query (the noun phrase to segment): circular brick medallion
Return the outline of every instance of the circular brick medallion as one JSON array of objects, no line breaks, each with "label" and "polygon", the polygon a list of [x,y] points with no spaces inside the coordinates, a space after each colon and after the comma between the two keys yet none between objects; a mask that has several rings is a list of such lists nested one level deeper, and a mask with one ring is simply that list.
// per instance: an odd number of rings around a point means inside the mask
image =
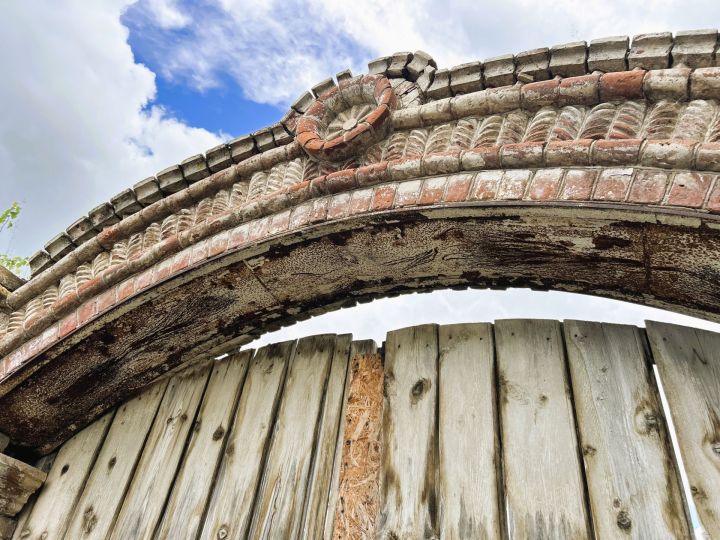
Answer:
[{"label": "circular brick medallion", "polygon": [[379,75],[368,75],[341,82],[339,86],[331,89],[320,96],[297,122],[296,140],[310,157],[323,161],[339,161],[355,156],[373,144],[383,139],[391,128],[391,111],[396,108],[397,99],[388,79]]}]

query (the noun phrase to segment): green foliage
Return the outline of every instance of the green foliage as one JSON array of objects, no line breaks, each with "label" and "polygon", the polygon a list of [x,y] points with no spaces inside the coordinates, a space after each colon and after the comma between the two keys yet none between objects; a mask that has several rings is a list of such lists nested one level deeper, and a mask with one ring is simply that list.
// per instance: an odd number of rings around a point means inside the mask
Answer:
[{"label": "green foliage", "polygon": [[[20,206],[17,202],[13,202],[9,208],[0,213],[0,233],[1,233],[14,227],[21,210]],[[28,265],[28,261],[26,258],[17,256],[11,256],[5,253],[0,253],[0,265],[15,273],[21,272],[23,268]]]}]

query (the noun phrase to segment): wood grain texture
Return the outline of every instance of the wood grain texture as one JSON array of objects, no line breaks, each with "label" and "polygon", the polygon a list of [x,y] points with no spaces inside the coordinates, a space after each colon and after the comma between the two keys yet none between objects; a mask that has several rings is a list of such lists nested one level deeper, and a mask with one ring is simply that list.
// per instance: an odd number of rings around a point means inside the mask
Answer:
[{"label": "wood grain texture", "polygon": [[469,538],[488,539],[500,538],[502,517],[500,501],[499,451],[497,438],[493,332],[490,324],[457,324],[439,327],[439,436],[438,501],[441,538],[457,540]]},{"label": "wood grain texture", "polygon": [[337,446],[339,442],[338,432],[341,423],[352,337],[348,334],[337,336],[329,375],[327,381],[323,406],[317,425],[318,432],[313,455],[313,461],[309,476],[301,537],[312,539],[322,537],[326,528],[327,511],[331,489],[337,489],[332,484]]},{"label": "wood grain texture", "polygon": [[271,444],[254,507],[249,538],[295,538],[300,536],[303,519],[303,504],[307,490],[307,484],[312,460],[316,429],[335,346],[335,335],[321,335],[300,339],[289,367],[283,395],[272,436]]},{"label": "wood grain texture", "polygon": [[382,443],[381,434],[383,415],[383,398],[384,376],[382,356],[378,352],[374,342],[353,343],[347,394],[344,411],[344,426],[338,446],[342,453],[335,458],[340,461],[338,470],[337,495],[328,506],[328,511],[334,510],[332,537],[337,540],[357,540],[374,537],[379,509],[379,485],[382,460]]},{"label": "wood grain texture", "polygon": [[130,482],[158,408],[167,386],[167,381],[158,382],[141,394],[118,408],[109,430],[71,518],[66,535],[67,539],[103,539],[108,536],[123,501],[123,496]]},{"label": "wood grain texture", "polygon": [[15,519],[5,516],[0,516],[0,540],[11,540],[12,537],[17,524],[17,522]]},{"label": "wood grain texture", "polygon": [[[22,531],[27,520],[32,512],[32,509],[42,489],[35,492],[30,498],[16,518],[16,523],[13,530]],[[35,463],[35,467],[49,475],[49,473],[57,456],[57,452],[55,452],[42,457]]]},{"label": "wood grain texture", "polygon": [[94,463],[113,417],[115,413],[109,413],[78,433],[59,450],[44,485],[22,527],[16,528],[15,539],[51,539],[62,538],[83,486]]},{"label": "wood grain texture", "polygon": [[243,386],[237,410],[218,472],[215,486],[209,502],[201,538],[224,538],[231,540],[246,538],[252,517],[252,507],[263,466],[276,413],[281,396],[287,368],[295,347],[294,340],[261,347],[252,359]]},{"label": "wood grain texture", "polygon": [[179,539],[183,538],[192,539],[197,537],[215,478],[218,464],[227,439],[230,423],[235,412],[243,382],[253,351],[245,351],[213,363],[209,381],[196,421],[196,429],[192,432],[189,444],[164,511],[164,517],[155,538]]},{"label": "wood grain texture", "polygon": [[21,461],[4,454],[0,453],[0,515],[11,517],[16,516],[27,502],[30,496],[42,485],[46,478],[46,473]]},{"label": "wood grain texture", "polygon": [[564,330],[576,412],[594,529],[598,538],[690,538],[680,487],[658,393],[647,360],[641,331],[633,326],[572,321],[565,321]]},{"label": "wood grain texture", "polygon": [[720,538],[720,334],[676,325],[647,321],[647,333],[654,359],[657,364],[673,420],[691,491],[700,519],[710,538]]},{"label": "wood grain texture", "polygon": [[438,520],[437,516],[436,473],[438,454],[436,421],[438,344],[436,325],[422,325],[388,333],[385,348],[385,398],[383,418],[383,463],[381,477],[381,510],[377,528],[379,537],[396,539],[427,538],[437,535]]},{"label": "wood grain texture", "polygon": [[164,503],[176,474],[179,463],[209,376],[210,366],[205,362],[183,372],[170,379],[130,485],[128,489],[110,537],[114,540],[136,540],[152,538],[162,512]]},{"label": "wood grain texture", "polygon": [[508,521],[509,538],[566,539],[590,538],[585,502],[584,485],[579,458],[572,406],[567,378],[560,324],[556,321],[536,320],[503,320],[495,322],[495,330],[500,399],[501,437],[503,453],[504,479]]},{"label": "wood grain texture", "polygon": [[371,340],[361,340],[351,342],[349,363],[346,376],[340,421],[338,428],[338,437],[335,452],[331,482],[325,518],[325,527],[323,533],[324,540],[329,540],[334,537],[336,508],[338,508],[339,493],[341,488],[341,470],[343,459],[345,435],[347,423],[347,410],[351,386],[353,360],[367,354],[377,354],[377,344]]}]

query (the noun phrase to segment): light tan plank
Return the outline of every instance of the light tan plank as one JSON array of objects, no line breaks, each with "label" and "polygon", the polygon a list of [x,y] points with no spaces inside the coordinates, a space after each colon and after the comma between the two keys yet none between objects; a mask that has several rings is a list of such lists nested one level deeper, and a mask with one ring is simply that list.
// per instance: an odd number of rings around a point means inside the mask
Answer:
[{"label": "light tan plank", "polygon": [[192,433],[187,452],[173,486],[172,493],[167,504],[157,538],[177,540],[185,538],[190,539],[196,538],[202,523],[203,516],[214,480],[217,468],[237,403],[249,362],[253,354],[251,350],[239,353],[220,361],[214,362],[206,391],[198,414],[197,429]]},{"label": "light tan plank", "polygon": [[60,448],[46,481],[22,527],[16,528],[15,537],[25,540],[36,539],[50,540],[62,538],[71,515],[106,434],[114,413],[108,413],[74,436]]},{"label": "light tan plank", "polygon": [[589,537],[584,488],[569,390],[560,327],[557,321],[535,320],[502,320],[495,323],[501,427],[508,534],[510,538],[576,539]]},{"label": "light tan plank", "polygon": [[422,325],[388,333],[385,348],[385,399],[383,417],[383,464],[381,476],[381,511],[377,526],[379,537],[400,539],[427,538],[437,533],[436,470],[438,455],[436,423],[438,346],[436,325]]},{"label": "light tan plank", "polygon": [[690,534],[684,509],[677,471],[674,465],[660,401],[647,361],[641,332],[637,327],[566,320],[564,330],[580,439],[585,468],[594,529],[598,538],[689,538]]},{"label": "light tan plank", "polygon": [[71,518],[66,537],[70,539],[105,539],[109,533],[123,500],[123,495],[129,483],[168,382],[164,381],[152,386],[141,394],[118,408],[93,468]]},{"label": "light tan plank", "polygon": [[154,532],[171,486],[208,379],[210,368],[207,362],[186,370],[170,379],[131,482],[125,497],[110,537],[115,540],[136,540],[152,538]]},{"label": "light tan plank", "polygon": [[249,538],[297,538],[300,534],[303,507],[311,461],[316,428],[335,345],[335,335],[318,335],[299,340],[289,368],[284,393],[273,432],[271,445],[254,507],[254,513]]},{"label": "light tan plank", "polygon": [[31,495],[37,491],[46,479],[47,474],[40,470],[10,456],[0,453],[0,514],[9,517],[14,517],[21,511]]},{"label": "light tan plank", "polygon": [[325,524],[334,469],[334,462],[342,413],[344,406],[345,385],[347,377],[352,335],[337,335],[321,414],[318,420],[318,434],[313,454],[313,462],[310,470],[301,537],[310,539],[321,538],[325,530]]},{"label": "light tan plank", "polygon": [[702,524],[711,538],[720,538],[720,335],[712,332],[669,324],[647,321],[646,326],[652,352],[657,365],[670,409],[693,498]]},{"label": "light tan plank", "polygon": [[252,507],[268,444],[283,386],[286,370],[295,346],[294,340],[262,347],[255,355],[251,362],[243,386],[238,407],[218,473],[200,538],[238,540],[246,537],[252,516]]},{"label": "light tan plank", "polygon": [[456,540],[469,538],[486,539],[501,538],[501,521],[498,467],[500,458],[497,439],[493,333],[491,324],[457,324],[439,327],[439,473],[438,496],[441,538]]},{"label": "light tan plank", "polygon": [[[17,523],[15,525],[14,530],[18,531],[22,531],[26,522],[30,515],[41,490],[38,490],[31,496],[16,519],[17,519]],[[50,471],[57,455],[57,451],[42,457],[33,465],[38,469],[48,474]]]},{"label": "light tan plank", "polygon": [[328,505],[328,513],[333,510],[332,520],[334,524],[331,537],[337,540],[361,540],[375,537],[377,517],[379,513],[380,497],[379,483],[382,460],[382,437],[384,372],[382,357],[373,341],[353,342],[345,402],[342,434],[337,448],[341,452],[335,456],[338,463],[336,490]]}]

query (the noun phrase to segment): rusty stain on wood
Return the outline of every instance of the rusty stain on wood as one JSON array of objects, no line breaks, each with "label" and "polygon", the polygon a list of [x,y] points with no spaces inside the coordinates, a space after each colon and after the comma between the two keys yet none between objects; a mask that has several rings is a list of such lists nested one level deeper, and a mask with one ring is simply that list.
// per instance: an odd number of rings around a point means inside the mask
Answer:
[{"label": "rusty stain on wood", "polygon": [[381,438],[384,378],[382,357],[378,354],[358,354],[351,359],[351,376],[345,415],[345,428],[342,440],[339,492],[337,500],[333,538],[337,540],[349,539],[354,540],[374,537],[376,521],[379,510],[379,478],[382,456],[382,442]]}]

